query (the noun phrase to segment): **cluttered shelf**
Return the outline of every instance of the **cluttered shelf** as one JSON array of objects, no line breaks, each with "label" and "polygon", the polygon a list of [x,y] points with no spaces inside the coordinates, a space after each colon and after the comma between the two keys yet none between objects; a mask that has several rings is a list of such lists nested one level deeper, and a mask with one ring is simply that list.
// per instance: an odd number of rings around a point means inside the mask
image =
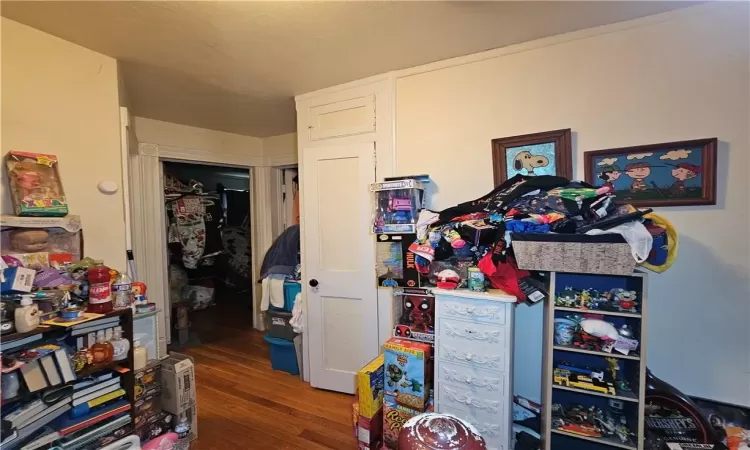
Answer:
[{"label": "cluttered shelf", "polygon": [[632,355],[625,355],[615,352],[609,353],[602,351],[588,350],[572,346],[554,345],[553,348],[555,350],[573,352],[599,356],[606,357],[610,357],[622,359],[636,360],[640,360],[640,356],[634,354]]},{"label": "cluttered shelf", "polygon": [[555,306],[555,311],[562,311],[575,312],[583,314],[594,314],[606,316],[613,316],[634,318],[638,318],[642,317],[640,313],[623,312],[613,311],[596,310],[579,308],[571,307],[567,307]]},{"label": "cluttered shelf", "polygon": [[632,402],[638,402],[638,398],[634,393],[625,391],[615,395],[590,390],[571,387],[564,386],[553,384],[552,388],[555,389],[564,390],[583,394],[592,395],[615,399]]},{"label": "cluttered shelf", "polygon": [[130,371],[130,369],[122,366],[128,364],[128,361],[113,361],[107,363],[97,364],[93,364],[76,373],[77,379],[81,379],[96,373],[101,372],[107,370],[113,370],[121,374],[126,373]]},{"label": "cluttered shelf", "polygon": [[557,429],[551,429],[552,433],[593,442],[604,445],[609,446],[632,450],[638,449],[637,447],[630,438],[624,443],[618,438],[613,436],[605,437],[601,437],[587,436]]}]

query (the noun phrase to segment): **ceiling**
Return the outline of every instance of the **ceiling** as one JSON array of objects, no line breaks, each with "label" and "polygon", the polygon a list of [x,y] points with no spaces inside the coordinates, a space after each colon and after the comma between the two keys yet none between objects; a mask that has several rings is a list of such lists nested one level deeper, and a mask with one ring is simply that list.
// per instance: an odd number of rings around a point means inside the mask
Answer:
[{"label": "ceiling", "polygon": [[2,15],[120,60],[132,112],[143,117],[259,137],[263,137],[295,131],[295,113],[293,96],[368,76],[571,31],[616,22],[683,7],[691,3],[670,1],[430,2],[372,2],[138,1],[2,1]]}]

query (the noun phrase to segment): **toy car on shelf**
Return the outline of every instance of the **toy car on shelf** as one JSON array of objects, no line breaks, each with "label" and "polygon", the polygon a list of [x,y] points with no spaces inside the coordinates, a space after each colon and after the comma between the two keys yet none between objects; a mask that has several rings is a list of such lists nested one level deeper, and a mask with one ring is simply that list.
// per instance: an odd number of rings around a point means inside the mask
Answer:
[{"label": "toy car on shelf", "polygon": [[574,374],[565,369],[555,368],[553,374],[553,379],[554,383],[563,386],[598,392],[610,395],[616,395],[615,387],[611,382],[598,380],[579,373]]}]

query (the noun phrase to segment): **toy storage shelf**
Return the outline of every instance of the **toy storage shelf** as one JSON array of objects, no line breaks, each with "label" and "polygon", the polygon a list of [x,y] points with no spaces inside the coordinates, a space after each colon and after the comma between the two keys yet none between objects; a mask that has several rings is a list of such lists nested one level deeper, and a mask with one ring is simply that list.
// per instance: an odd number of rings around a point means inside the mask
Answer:
[{"label": "toy storage shelf", "polygon": [[[646,363],[646,327],[647,277],[645,273],[637,271],[629,275],[602,275],[582,273],[550,272],[549,298],[546,303],[545,312],[543,410],[542,419],[542,450],[565,450],[571,446],[571,440],[587,441],[580,444],[581,448],[592,449],[620,448],[632,450],[644,450],[644,422]],[[611,322],[618,327],[624,323],[640,331],[637,337],[639,344],[637,351],[626,355],[614,350],[606,352],[595,346],[583,347],[557,344],[555,340],[555,320],[573,315],[600,315],[603,320]],[[624,405],[629,430],[634,433],[625,443],[616,435],[596,437],[584,435],[553,427],[552,418],[553,404],[558,403],[568,407],[573,404],[580,404],[585,407],[607,405],[609,400],[619,401]],[[606,367],[605,358],[616,358],[620,368],[619,376],[629,382],[630,390],[618,388],[615,395],[579,387],[566,386],[553,382],[554,367],[562,363],[573,365],[577,360],[579,367]],[[562,291],[567,290],[569,285],[575,290],[620,288],[637,291],[638,306],[634,312],[585,309],[572,306],[556,306],[555,300]]]},{"label": "toy storage shelf", "polygon": [[599,351],[588,350],[570,346],[554,345],[553,348],[556,351],[564,351],[571,352],[594,355],[605,357],[610,357],[622,359],[635,360],[641,360],[640,356],[636,355],[625,355],[618,353],[610,353]]},{"label": "toy storage shelf", "polygon": [[615,312],[596,310],[590,310],[577,308],[556,306],[555,309],[557,311],[566,311],[581,314],[597,314],[607,316],[614,316],[625,317],[640,318],[641,314],[636,313],[620,312]]},{"label": "toy storage shelf", "polygon": [[613,395],[592,391],[572,387],[560,386],[562,385],[553,384],[552,389],[564,390],[588,395],[593,395],[607,398],[611,398],[625,401],[634,402],[638,402],[638,398],[634,394],[626,392],[627,395]]},{"label": "toy storage shelf", "polygon": [[553,429],[552,433],[566,436],[574,438],[588,441],[607,446],[620,448],[633,450],[637,450],[638,448],[630,439],[627,443],[622,443],[622,441],[615,437],[605,437],[599,438],[579,435],[561,430]]}]

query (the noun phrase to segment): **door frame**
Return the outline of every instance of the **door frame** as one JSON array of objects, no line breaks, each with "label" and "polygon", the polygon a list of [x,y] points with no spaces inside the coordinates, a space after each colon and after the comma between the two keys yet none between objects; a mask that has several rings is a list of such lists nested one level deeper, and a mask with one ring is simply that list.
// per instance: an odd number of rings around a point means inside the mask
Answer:
[{"label": "door frame", "polygon": [[169,297],[166,226],[166,213],[163,200],[163,161],[247,168],[250,176],[251,203],[250,207],[252,266],[253,306],[253,328],[263,331],[265,327],[260,307],[261,291],[258,280],[263,257],[275,238],[274,230],[278,229],[276,214],[271,213],[272,208],[258,208],[254,205],[272,205],[281,200],[280,193],[274,186],[281,175],[281,170],[273,165],[274,161],[262,156],[249,156],[175,147],[149,143],[138,143],[138,153],[130,156],[130,205],[133,211],[131,227],[136,267],[141,278],[147,284],[149,300],[158,307],[159,355],[167,355],[167,345],[171,340],[171,311]]}]

